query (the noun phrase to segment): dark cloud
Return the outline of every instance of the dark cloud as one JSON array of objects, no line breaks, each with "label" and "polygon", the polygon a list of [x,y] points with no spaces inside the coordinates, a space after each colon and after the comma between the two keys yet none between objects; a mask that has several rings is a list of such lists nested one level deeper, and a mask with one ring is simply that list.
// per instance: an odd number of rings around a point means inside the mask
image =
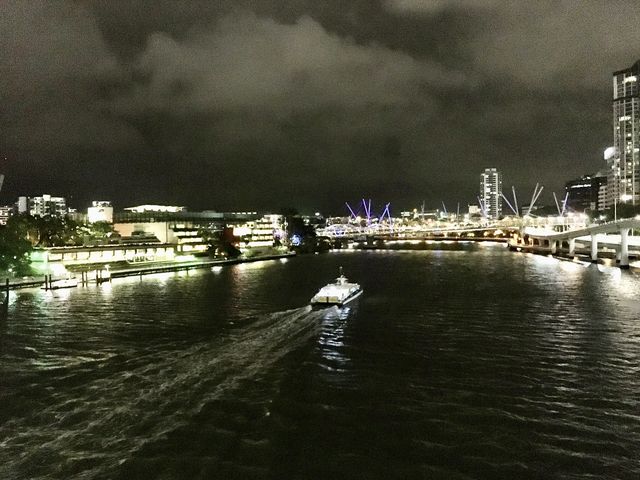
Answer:
[{"label": "dark cloud", "polygon": [[610,73],[634,62],[638,54],[637,40],[640,11],[637,0],[616,0],[605,2],[595,0],[578,2],[571,0],[540,0],[533,2],[505,0],[387,0],[386,5],[391,12],[400,15],[410,15],[437,16],[447,12],[459,15],[474,14],[484,28],[475,31],[467,46],[471,55],[469,59],[481,75],[509,81],[521,82],[531,87],[545,89],[590,87],[601,88],[609,79]]},{"label": "dark cloud", "polygon": [[68,146],[97,146],[108,149],[140,141],[135,132],[124,123],[101,109],[95,93],[96,84],[117,75],[119,67],[116,57],[110,53],[90,14],[75,5],[62,2],[4,2],[0,8],[0,88],[2,92],[3,114],[1,118],[2,148],[18,148],[31,147],[44,150]]},{"label": "dark cloud", "polygon": [[537,180],[558,191],[566,179],[600,168],[602,149],[610,143],[610,72],[633,63],[638,55],[633,50],[638,14],[632,2],[523,2],[459,0],[250,1],[33,2],[25,0],[0,3],[0,153],[8,156],[3,204],[17,194],[49,192],[73,195],[79,206],[95,197],[110,198],[120,205],[138,202],[171,202],[199,208],[277,208],[284,205],[339,210],[344,201],[366,196],[407,208],[425,200],[433,205],[474,202],[480,169],[493,165],[505,170],[505,184],[531,190]]},{"label": "dark cloud", "polygon": [[164,33],[155,33],[150,36],[144,50],[135,61],[134,68],[145,81],[136,86],[131,95],[121,99],[125,110],[169,110],[178,112],[235,110],[242,109],[277,111],[286,114],[329,107],[357,109],[366,106],[383,106],[406,105],[419,101],[426,105],[433,94],[427,87],[460,85],[464,80],[460,74],[433,63],[418,61],[405,53],[374,44],[364,46],[326,31],[319,23],[307,16],[300,17],[293,25],[283,25],[271,19],[244,14],[224,17],[209,31],[197,30],[184,39],[177,40]]}]

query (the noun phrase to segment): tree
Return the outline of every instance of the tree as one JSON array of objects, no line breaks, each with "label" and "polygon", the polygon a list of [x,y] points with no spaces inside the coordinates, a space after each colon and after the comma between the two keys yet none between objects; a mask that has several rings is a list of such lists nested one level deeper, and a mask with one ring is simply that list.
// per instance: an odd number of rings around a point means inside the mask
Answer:
[{"label": "tree", "polygon": [[8,271],[12,271],[18,274],[23,274],[29,271],[30,258],[29,256],[33,248],[31,243],[20,231],[18,227],[24,226],[16,222],[9,221],[7,225],[0,227],[0,270]]},{"label": "tree", "polygon": [[77,227],[78,234],[82,236],[82,245],[97,245],[109,243],[110,238],[115,234],[112,223],[102,221],[100,222],[96,222],[79,225]]},{"label": "tree", "polygon": [[230,258],[235,258],[239,257],[242,253],[237,246],[239,241],[238,237],[233,235],[233,228],[225,227],[220,234],[220,241],[218,249],[225,257]]},{"label": "tree", "polygon": [[27,214],[20,214],[9,217],[6,227],[13,235],[26,240],[33,246],[37,245],[40,241],[40,230],[37,218]]}]

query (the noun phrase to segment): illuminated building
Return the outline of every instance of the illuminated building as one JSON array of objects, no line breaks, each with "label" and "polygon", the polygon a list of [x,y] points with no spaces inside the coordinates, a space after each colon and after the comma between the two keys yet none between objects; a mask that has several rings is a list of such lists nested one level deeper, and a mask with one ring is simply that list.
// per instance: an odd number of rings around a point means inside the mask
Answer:
[{"label": "illuminated building", "polygon": [[630,67],[613,73],[613,126],[614,144],[608,156],[605,151],[605,155],[609,168],[609,206],[614,202],[629,202],[635,205],[640,203],[640,92],[638,84],[640,77],[640,60]]},{"label": "illuminated building", "polygon": [[48,194],[43,194],[42,196],[34,197],[30,197],[22,196],[18,198],[17,205],[18,213],[27,213],[33,216],[44,216],[48,215],[57,216],[62,216],[66,215],[68,211],[65,197],[54,197]]},{"label": "illuminated building", "polygon": [[258,247],[273,246],[275,241],[284,239],[286,236],[284,229],[284,219],[283,215],[271,214],[267,214],[260,218],[233,227],[233,235],[240,238],[242,247]]},{"label": "illuminated building", "polygon": [[59,271],[64,272],[66,267],[73,265],[99,265],[104,266],[112,263],[127,262],[131,263],[157,261],[172,261],[178,257],[178,251],[176,245],[168,244],[143,244],[130,243],[125,244],[94,246],[37,248],[31,254],[31,259],[34,269],[39,272],[52,272]]},{"label": "illuminated building", "polygon": [[502,214],[502,174],[495,168],[488,168],[481,174],[480,189],[480,196],[482,207],[487,218],[494,219],[500,218]]},{"label": "illuminated building", "polygon": [[254,212],[237,212],[225,213],[212,211],[196,212],[189,212],[184,209],[175,211],[164,209],[157,211],[136,207],[132,207],[123,212],[114,213],[114,228],[123,238],[132,239],[140,239],[147,238],[154,239],[162,244],[175,244],[177,253],[202,253],[208,250],[210,243],[202,236],[206,231],[209,235],[221,232],[227,227],[233,228],[233,236],[240,237],[240,247],[273,246],[276,239],[284,239],[286,235],[283,226],[284,219],[282,215],[267,215],[261,216]]},{"label": "illuminated building", "polygon": [[151,244],[155,243],[175,245],[177,253],[189,253],[204,252],[208,250],[208,245],[200,235],[202,225],[197,223],[172,220],[174,221],[156,221],[130,222],[114,223],[114,230],[125,240],[121,243],[147,243]]},{"label": "illuminated building", "polygon": [[13,208],[12,206],[0,206],[0,225],[6,225],[7,222],[12,212]]},{"label": "illuminated building", "polygon": [[155,212],[174,213],[179,212],[186,211],[186,207],[182,206],[151,205],[150,204],[144,205],[124,208],[125,211],[135,212],[136,213]]},{"label": "illuminated building", "polygon": [[89,223],[102,222],[113,223],[113,208],[110,202],[106,201],[93,201],[92,206],[88,208],[87,213],[87,220]]}]

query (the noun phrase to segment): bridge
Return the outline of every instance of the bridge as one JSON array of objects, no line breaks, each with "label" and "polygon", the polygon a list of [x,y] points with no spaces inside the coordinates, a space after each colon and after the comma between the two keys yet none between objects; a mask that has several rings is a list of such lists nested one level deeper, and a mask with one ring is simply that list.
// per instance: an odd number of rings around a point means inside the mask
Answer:
[{"label": "bridge", "polygon": [[[566,242],[570,256],[575,253],[576,243],[578,239],[590,241],[591,245],[590,255],[591,261],[597,261],[599,244],[602,240],[600,236],[604,234],[619,234],[619,242],[616,240],[620,268],[629,268],[629,252],[630,238],[629,234],[632,229],[640,229],[640,217],[625,219],[559,232],[527,227],[522,229],[519,235],[510,240],[510,247],[533,247],[533,249],[545,249],[554,255]],[[633,242],[634,245],[640,246],[640,242]]]},{"label": "bridge", "polygon": [[337,246],[346,242],[371,243],[375,242],[384,244],[388,242],[415,240],[451,240],[455,241],[460,240],[477,241],[490,240],[505,241],[514,233],[519,230],[515,227],[509,227],[494,225],[481,226],[473,225],[464,226],[460,225],[437,226],[421,225],[404,225],[400,223],[392,224],[375,224],[363,226],[351,224],[334,224],[316,230],[318,237],[326,237]]}]

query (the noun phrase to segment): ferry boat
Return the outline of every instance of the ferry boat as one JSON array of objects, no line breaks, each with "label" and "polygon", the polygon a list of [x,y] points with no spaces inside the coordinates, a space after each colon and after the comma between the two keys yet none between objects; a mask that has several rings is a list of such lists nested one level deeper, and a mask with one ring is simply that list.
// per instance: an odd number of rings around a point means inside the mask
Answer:
[{"label": "ferry boat", "polygon": [[342,267],[340,267],[340,276],[336,279],[334,283],[330,283],[321,288],[311,300],[310,304],[314,307],[335,306],[343,306],[359,297],[364,291],[358,283],[349,283],[348,279],[342,274]]}]

